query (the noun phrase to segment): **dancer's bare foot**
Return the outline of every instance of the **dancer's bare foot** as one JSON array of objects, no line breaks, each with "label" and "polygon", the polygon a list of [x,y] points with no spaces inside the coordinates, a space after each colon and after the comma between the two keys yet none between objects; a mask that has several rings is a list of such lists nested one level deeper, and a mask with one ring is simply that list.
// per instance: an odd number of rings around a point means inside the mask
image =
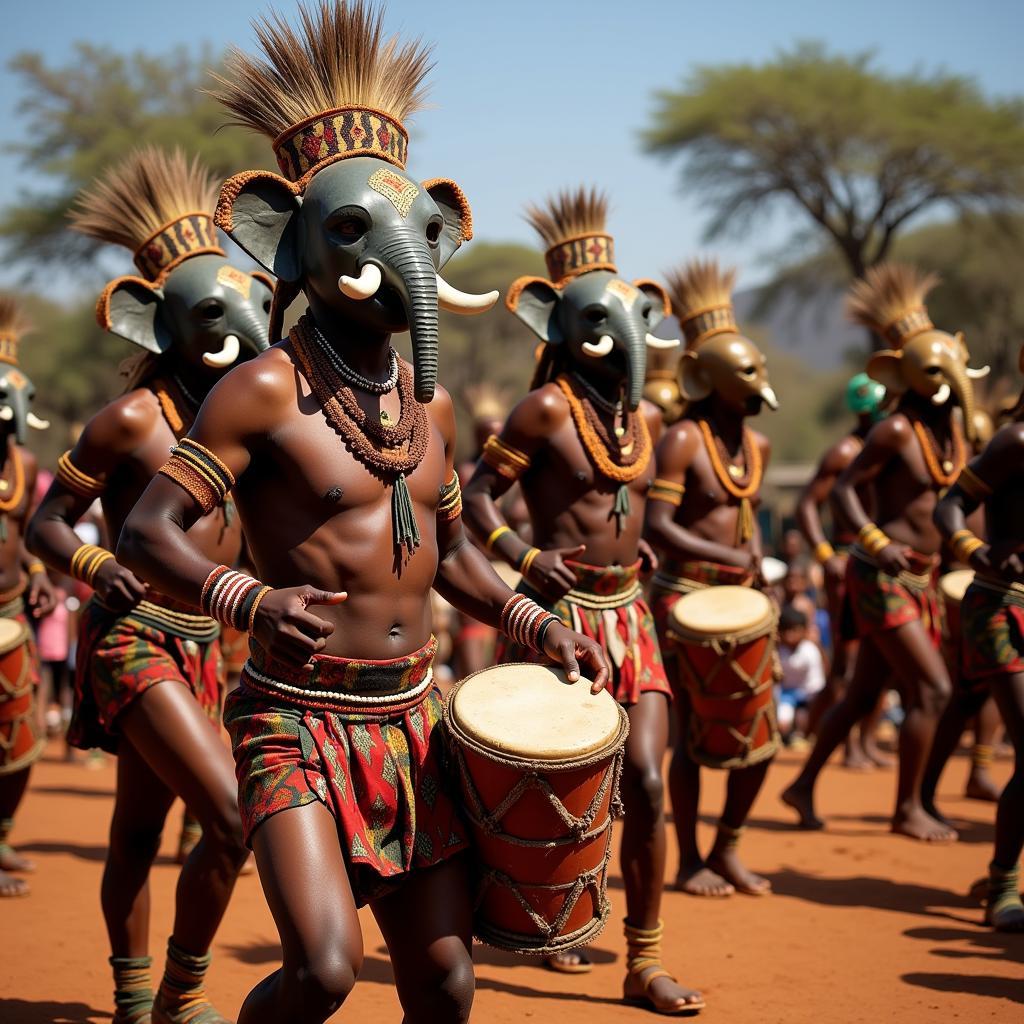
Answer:
[{"label": "dancer's bare foot", "polygon": [[558,973],[571,974],[581,974],[590,973],[593,969],[593,965],[587,956],[585,947],[580,947],[575,949],[553,954],[545,958],[545,967]]},{"label": "dancer's bare foot", "polygon": [[727,848],[720,851],[713,851],[708,860],[708,865],[734,886],[737,892],[749,895],[762,896],[771,893],[772,886],[769,880],[749,870],[740,860],[736,850]]},{"label": "dancer's bare foot", "polygon": [[869,772],[874,770],[876,766],[874,762],[860,746],[850,746],[845,752],[842,765],[846,770],[861,772]]},{"label": "dancer's bare foot", "polygon": [[813,790],[803,788],[793,784],[781,793],[781,800],[797,812],[799,817],[799,827],[806,830],[820,830],[824,828],[824,822],[815,814],[814,807]]},{"label": "dancer's bare foot", "polygon": [[897,758],[893,755],[885,751],[873,741],[868,741],[863,743],[863,749],[865,754],[868,758],[876,767],[884,769],[890,769],[895,767],[897,763]]},{"label": "dancer's bare foot", "polygon": [[965,798],[987,802],[998,803],[1000,796],[1000,790],[986,768],[973,768],[968,778],[965,790]]},{"label": "dancer's bare foot", "polygon": [[35,862],[17,853],[15,849],[7,845],[1,845],[0,850],[0,871],[7,872],[34,873],[36,869]]},{"label": "dancer's bare foot", "polygon": [[735,894],[735,887],[701,861],[691,865],[682,865],[677,876],[674,886],[676,890],[695,896],[715,898],[723,898]]},{"label": "dancer's bare foot", "polygon": [[946,843],[958,840],[958,834],[954,828],[927,813],[922,806],[904,811],[898,810],[893,818],[891,829],[894,833],[904,835],[917,840],[932,843]]},{"label": "dancer's bare foot", "polygon": [[653,965],[643,970],[628,974],[624,982],[623,995],[625,1001],[634,1005],[638,1005],[663,1015],[696,1014],[706,1006],[701,992],[683,987],[659,967]]},{"label": "dancer's bare foot", "polygon": [[0,898],[5,898],[27,896],[30,892],[30,887],[23,879],[17,878],[0,870]]}]

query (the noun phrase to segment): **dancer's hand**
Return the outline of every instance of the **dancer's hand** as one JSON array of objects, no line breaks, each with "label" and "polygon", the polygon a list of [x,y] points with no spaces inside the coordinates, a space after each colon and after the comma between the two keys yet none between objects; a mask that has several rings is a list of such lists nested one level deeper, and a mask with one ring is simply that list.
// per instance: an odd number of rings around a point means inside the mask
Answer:
[{"label": "dancer's hand", "polygon": [[978,571],[994,571],[1008,581],[1024,581],[1024,565],[1019,542],[1001,542],[994,545],[986,545],[974,552],[969,559],[970,567]]},{"label": "dancer's hand", "polygon": [[550,599],[557,600],[563,597],[578,582],[575,573],[565,563],[566,559],[572,560],[585,552],[586,546],[581,544],[573,547],[553,548],[541,551],[533,560],[525,577],[526,581],[539,592]]},{"label": "dancer's hand", "polygon": [[658,557],[648,542],[644,538],[640,538],[638,546],[638,550],[640,561],[640,572],[645,575],[657,571],[659,564]]},{"label": "dancer's hand", "polygon": [[140,601],[145,598],[148,588],[146,584],[113,558],[107,558],[99,567],[93,579],[93,587],[99,600],[106,608],[119,613],[129,611]]},{"label": "dancer's hand", "polygon": [[609,684],[611,672],[605,653],[597,642],[571,630],[556,621],[548,627],[544,636],[544,652],[553,661],[561,665],[570,682],[576,682],[584,675],[592,680],[591,692],[597,694]]},{"label": "dancer's hand", "polygon": [[57,606],[57,595],[56,590],[45,571],[37,571],[31,573],[29,577],[26,600],[34,618],[41,619],[52,613]]},{"label": "dancer's hand", "polygon": [[252,635],[272,658],[297,667],[302,667],[325,648],[327,639],[334,631],[335,626],[307,610],[310,605],[334,605],[342,603],[348,597],[346,592],[327,592],[307,585],[295,588],[275,589],[268,593],[258,605],[254,619]]},{"label": "dancer's hand", "polygon": [[841,585],[844,580],[847,562],[843,556],[838,554],[832,554],[822,565],[823,572],[827,583],[834,587]]},{"label": "dancer's hand", "polygon": [[881,570],[888,575],[895,576],[904,571],[909,571],[910,565],[906,555],[907,549],[905,545],[890,542],[874,557]]}]

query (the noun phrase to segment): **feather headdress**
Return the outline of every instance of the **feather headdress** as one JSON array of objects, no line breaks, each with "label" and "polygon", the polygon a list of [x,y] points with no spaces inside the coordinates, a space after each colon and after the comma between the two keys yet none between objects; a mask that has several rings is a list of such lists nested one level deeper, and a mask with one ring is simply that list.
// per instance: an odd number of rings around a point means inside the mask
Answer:
[{"label": "feather headdress", "polygon": [[673,311],[682,325],[687,349],[693,350],[710,338],[723,333],[739,333],[732,302],[732,294],[736,273],[735,268],[722,268],[716,261],[697,259],[666,275]]},{"label": "feather headdress", "polygon": [[937,274],[923,271],[911,265],[894,263],[880,263],[868,269],[864,277],[854,282],[848,293],[846,304],[847,315],[854,322],[867,327],[895,349],[901,349],[912,337],[934,328],[925,305],[925,298],[940,280]]},{"label": "feather headdress", "polygon": [[538,234],[546,248],[545,259],[551,281],[557,284],[588,271],[600,269],[615,272],[613,239],[606,229],[608,202],[607,195],[596,188],[582,186],[572,190],[564,190],[548,199],[543,206],[530,205],[525,212],[526,219]]}]

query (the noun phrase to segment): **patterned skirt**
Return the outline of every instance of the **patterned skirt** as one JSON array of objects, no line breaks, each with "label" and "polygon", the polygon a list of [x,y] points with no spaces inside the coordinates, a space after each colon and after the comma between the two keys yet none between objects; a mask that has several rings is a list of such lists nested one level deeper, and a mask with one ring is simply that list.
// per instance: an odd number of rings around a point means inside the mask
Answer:
[{"label": "patterned skirt", "polygon": [[[643,596],[639,578],[639,562],[629,566],[594,566],[567,560],[566,564],[576,575],[576,585],[562,598],[552,603],[522,581],[516,591],[525,594],[559,617],[563,624],[600,644],[607,655],[612,668],[612,695],[621,705],[634,705],[645,692],[659,692],[671,700],[671,693],[657,640],[652,614]],[[547,662],[543,656],[519,647],[502,636],[499,641],[495,662]]]},{"label": "patterned skirt", "polygon": [[432,682],[431,666],[437,646],[433,637],[423,648],[403,658],[387,661],[362,661],[317,655],[310,666],[298,669],[276,662],[254,643],[238,689],[227,698],[224,720],[232,741],[239,787],[239,803],[247,843],[263,821],[280,812],[319,801],[334,815],[356,902],[359,907],[395,889],[409,872],[438,864],[463,850],[468,842],[451,793],[439,694]]},{"label": "patterned skirt", "polygon": [[45,737],[39,733],[36,701],[40,677],[38,658],[30,623],[26,614],[22,595],[26,586],[22,583],[13,591],[0,595],[0,617],[12,620],[25,628],[25,642],[4,656],[0,669],[0,776],[26,770],[39,758],[45,745]]},{"label": "patterned skirt", "polygon": [[213,723],[219,720],[223,694],[223,667],[218,640],[220,628],[216,622],[166,598],[152,595],[125,614],[112,613],[94,597],[83,610],[79,628],[73,713],[68,732],[68,743],[82,749],[97,747],[115,754],[119,737],[116,719],[127,707],[155,684],[174,680],[186,686]]},{"label": "patterned skirt", "polygon": [[939,560],[938,556],[909,552],[910,570],[895,576],[887,575],[861,547],[855,546],[848,561],[846,580],[847,590],[859,637],[865,637],[897,628],[911,621],[920,621],[932,642],[939,648],[941,640],[941,623],[935,576]]},{"label": "patterned skirt", "polygon": [[1024,589],[1002,581],[976,577],[965,593],[960,609],[961,623],[961,665],[964,678],[970,682],[988,680],[997,675],[1009,675],[1024,672]]}]

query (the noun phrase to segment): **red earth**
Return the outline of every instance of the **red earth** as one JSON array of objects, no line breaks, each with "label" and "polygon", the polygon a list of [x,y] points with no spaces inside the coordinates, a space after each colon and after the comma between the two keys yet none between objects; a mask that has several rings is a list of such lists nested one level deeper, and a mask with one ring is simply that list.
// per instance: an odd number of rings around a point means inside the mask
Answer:
[{"label": "red earth", "polygon": [[[820,808],[829,821],[825,833],[798,833],[777,794],[794,775],[798,758],[784,753],[771,771],[743,846],[750,865],[773,879],[774,896],[706,901],[671,892],[665,895],[666,964],[708,999],[701,1021],[735,1024],[854,1024],[861,1022],[1007,1022],[1024,1020],[1024,936],[999,935],[981,926],[981,908],[967,896],[971,883],[984,873],[991,852],[994,806],[960,799],[967,763],[958,756],[944,777],[940,803],[961,827],[961,843],[930,848],[886,832],[895,778],[888,770],[858,775],[833,766],[821,777]],[[0,903],[4,937],[0,968],[0,1022],[8,1024],[109,1021],[111,989],[98,891],[114,785],[113,761],[95,770],[62,762],[54,744],[37,767],[13,836],[18,847],[38,862],[31,896]],[[613,919],[593,950],[596,968],[587,978],[557,976],[528,961],[476,946],[477,990],[474,1019],[493,1022],[554,1021],[564,1024],[654,1020],[652,1016],[616,1002],[622,979],[621,888],[616,866],[612,881]],[[217,939],[208,989],[218,1008],[233,1014],[249,988],[278,963],[280,947],[255,874],[242,878]],[[386,950],[368,912],[362,912],[367,956],[358,987],[336,1020],[399,1022],[401,1016]],[[152,949],[158,970],[169,925],[177,870],[169,855],[176,841],[180,808],[166,830],[163,855],[154,871]],[[703,809],[709,813],[721,806],[722,775],[707,772]],[[994,768],[1000,783],[1008,776],[1008,763],[1001,759]],[[712,835],[705,818],[703,840]]]}]

